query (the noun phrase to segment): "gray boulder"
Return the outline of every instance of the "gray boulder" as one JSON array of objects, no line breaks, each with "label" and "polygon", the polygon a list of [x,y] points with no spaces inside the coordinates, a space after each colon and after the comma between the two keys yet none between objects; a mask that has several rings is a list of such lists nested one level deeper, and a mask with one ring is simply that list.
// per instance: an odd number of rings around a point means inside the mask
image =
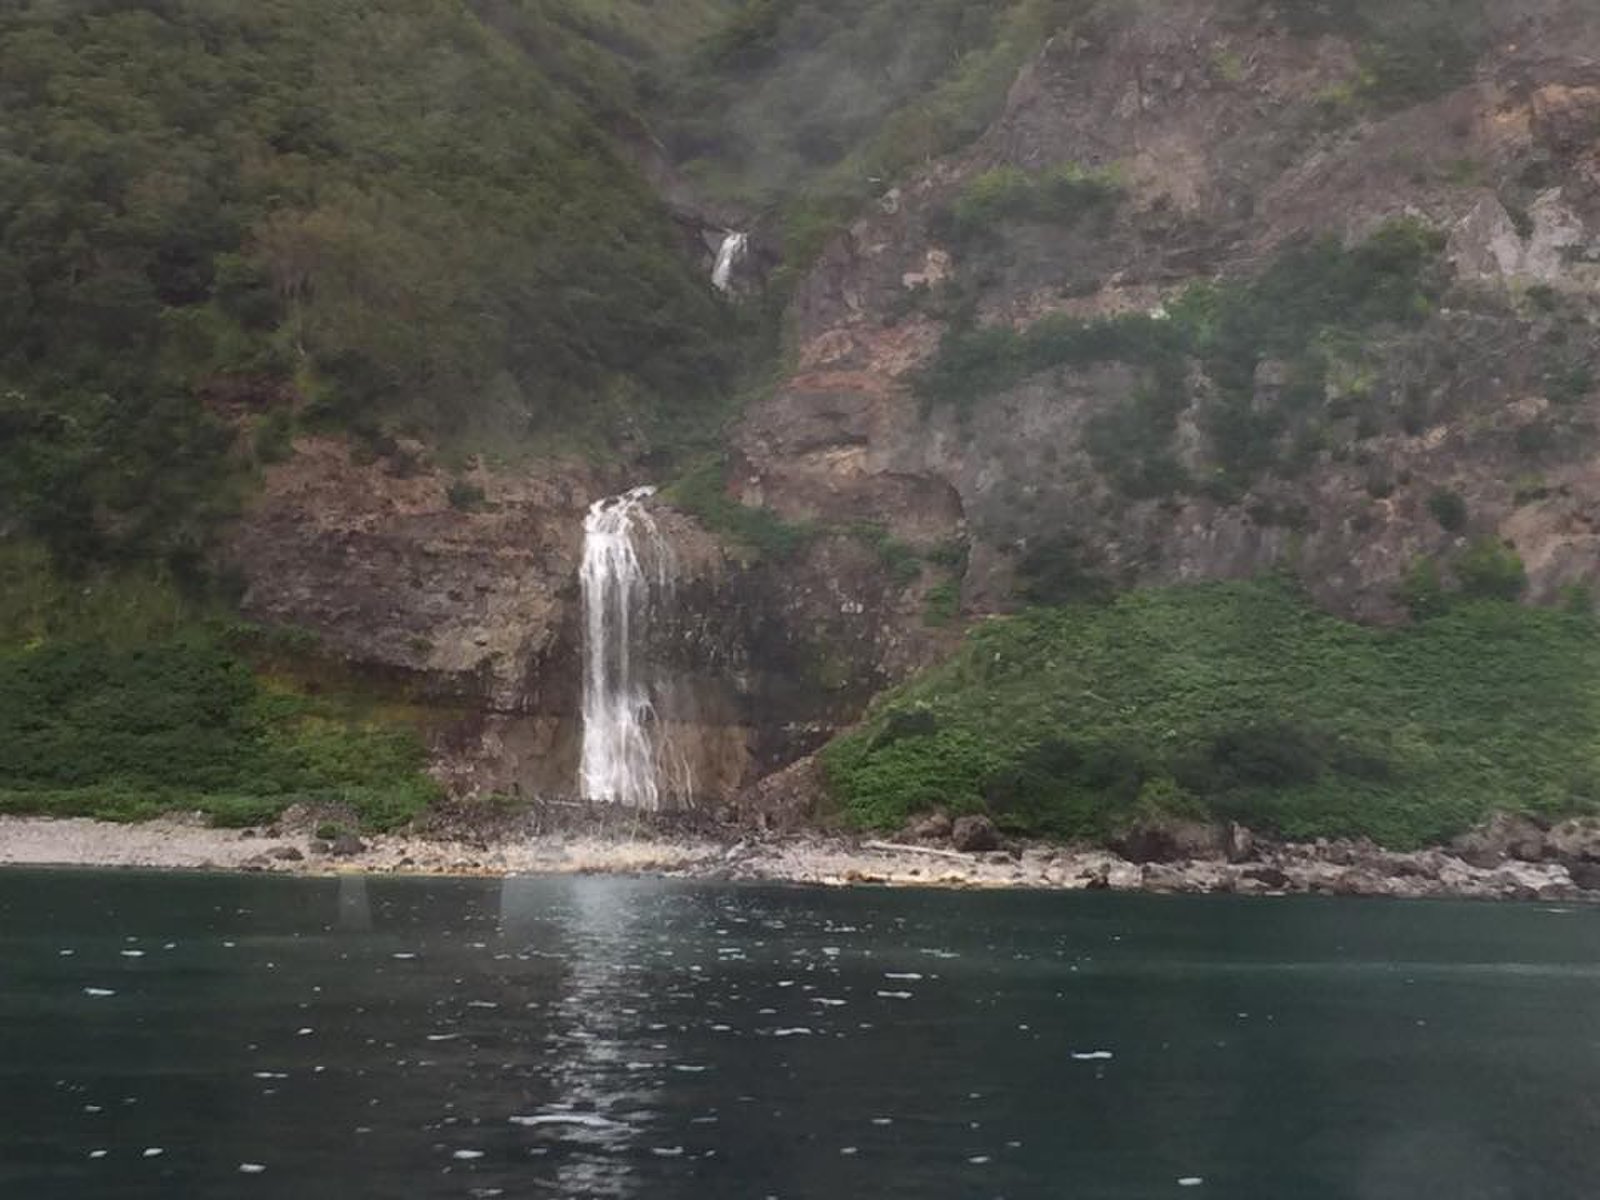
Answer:
[{"label": "gray boulder", "polygon": [[981,815],[969,815],[955,819],[951,831],[952,845],[959,851],[973,853],[992,851],[1000,848],[1000,840],[998,832],[990,819]]},{"label": "gray boulder", "polygon": [[1111,848],[1129,861],[1139,863],[1166,863],[1186,861],[1215,861],[1227,857],[1228,838],[1220,826],[1204,822],[1170,819],[1158,819],[1139,823],[1111,839]]}]

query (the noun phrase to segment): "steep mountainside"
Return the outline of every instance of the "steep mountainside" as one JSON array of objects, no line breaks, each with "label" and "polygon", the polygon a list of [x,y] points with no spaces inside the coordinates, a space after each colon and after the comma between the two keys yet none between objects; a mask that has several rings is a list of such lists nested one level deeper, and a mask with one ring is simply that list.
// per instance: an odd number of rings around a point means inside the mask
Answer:
[{"label": "steep mountainside", "polygon": [[1197,4],[1120,9],[1056,37],[1016,83],[1005,115],[972,150],[901,182],[832,246],[795,301],[798,371],[738,426],[734,487],[792,520],[875,512],[910,542],[969,537],[972,561],[962,589],[969,608],[987,610],[1075,577],[1084,588],[1251,574],[1286,565],[1328,606],[1361,617],[1397,617],[1396,584],[1419,559],[1449,565],[1467,542],[1510,538],[1528,565],[1535,600],[1595,581],[1594,502],[1595,287],[1600,284],[1599,19],[1585,4],[1489,6],[1471,64],[1411,86],[1387,88],[1346,37],[1296,35],[1280,21],[1243,20],[1241,5]]},{"label": "steep mountainside", "polygon": [[[154,1],[128,6],[25,5],[0,21],[8,114],[2,279],[10,282],[0,450],[4,531],[104,589],[136,575],[188,596],[185,621],[219,609],[295,635],[301,684],[328,670],[422,710],[439,777],[460,792],[564,790],[576,769],[581,514],[594,498],[646,481],[668,484],[660,514],[689,571],[669,640],[694,701],[687,722],[707,798],[728,799],[859,719],[874,695],[955,653],[964,626],[1031,606],[1098,605],[1085,620],[1112,649],[1145,609],[1103,605],[1135,588],[1276,574],[1303,596],[1290,616],[1249,590],[1173,600],[1157,627],[1210,653],[1219,605],[1258,610],[1369,665],[1390,652],[1310,621],[1311,607],[1381,625],[1435,618],[1547,648],[1594,634],[1547,616],[1462,617],[1458,601],[1586,608],[1599,573],[1600,16],[1584,0],[1313,2],[695,3],[201,6]],[[1136,729],[1050,689],[1094,686],[1052,668],[994,701],[1013,739],[982,733],[986,686],[968,648],[825,756],[834,804],[881,822],[937,801],[1069,833],[1086,791],[1162,808],[1271,813],[1282,827],[1431,837],[1493,805],[1500,775],[1452,810],[1382,824],[1372,812],[1462,784],[1437,764],[1478,726],[1424,721],[1394,745],[1311,706],[1256,738],[1299,747],[1316,777],[1274,809],[1274,781],[1187,768],[1236,734],[1180,707],[1169,730]],[[1550,810],[1588,803],[1587,690],[1539,690],[1564,741],[1536,800]],[[1461,639],[1435,631],[1415,651],[1417,688],[1469,679],[1476,713],[1496,703],[1457,661]],[[1120,745],[1113,775],[1083,772],[1085,742],[1051,760],[1036,711]],[[755,231],[731,301],[709,286],[710,252],[723,225]],[[1076,651],[1063,625],[996,626],[1047,662]],[[749,794],[756,805],[812,802],[817,774],[806,764]],[[1419,694],[1359,677],[1329,693],[1392,714]],[[1241,706],[1282,704],[1286,685],[1217,665]],[[1348,778],[1375,805],[1317,818]],[[998,756],[940,760],[976,735]]]}]

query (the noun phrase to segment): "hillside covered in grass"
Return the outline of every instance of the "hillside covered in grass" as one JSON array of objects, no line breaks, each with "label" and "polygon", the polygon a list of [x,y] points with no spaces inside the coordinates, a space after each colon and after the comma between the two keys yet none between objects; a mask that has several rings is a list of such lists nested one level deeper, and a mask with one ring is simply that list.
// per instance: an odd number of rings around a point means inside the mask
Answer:
[{"label": "hillside covered in grass", "polygon": [[1592,618],[1492,601],[1459,601],[1410,629],[1372,629],[1319,613],[1281,583],[1208,584],[1128,593],[1108,603],[1043,610],[979,625],[957,657],[880,700],[862,727],[837,740],[823,755],[830,788],[847,817],[866,827],[891,827],[932,806],[987,813],[1015,832],[1095,838],[1147,817],[1223,817],[1295,838],[1364,834],[1397,848],[1448,838],[1500,808],[1552,814],[1591,811],[1600,799],[1600,637]]},{"label": "hillside covered in grass", "polygon": [[269,636],[216,614],[204,619],[171,590],[153,582],[107,578],[62,580],[31,551],[0,548],[0,784],[0,812],[134,820],[173,810],[204,812],[220,825],[245,825],[270,820],[292,803],[306,803],[346,814],[367,828],[388,829],[419,813],[439,792],[426,773],[424,747],[416,732],[375,699],[350,689],[311,696],[281,663],[298,657],[289,635]]},{"label": "hillside covered in grass", "polygon": [[541,438],[618,454],[625,443],[648,446],[719,406],[730,385],[734,354],[726,316],[661,203],[601,128],[609,110],[632,104],[629,69],[567,5],[466,6],[406,0],[374,5],[344,0],[152,1],[125,5],[17,3],[0,15],[0,103],[7,115],[0,141],[0,487],[5,505],[65,558],[189,554],[229,506],[230,446],[239,423],[254,424],[258,456],[281,454],[294,424],[514,445]]}]

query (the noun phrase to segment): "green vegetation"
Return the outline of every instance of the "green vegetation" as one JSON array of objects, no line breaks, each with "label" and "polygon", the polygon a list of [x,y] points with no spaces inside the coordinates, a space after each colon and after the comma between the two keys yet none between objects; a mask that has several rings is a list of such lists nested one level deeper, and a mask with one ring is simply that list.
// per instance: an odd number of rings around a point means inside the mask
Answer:
[{"label": "green vegetation", "polygon": [[[194,560],[209,526],[233,507],[231,431],[212,399],[276,410],[302,397],[305,420],[361,430],[404,428],[439,436],[545,437],[608,448],[624,428],[659,445],[721,411],[736,357],[729,319],[644,178],[612,151],[593,116],[634,102],[626,71],[591,40],[651,7],[622,2],[585,19],[565,0],[501,5],[491,26],[463,6],[419,0],[134,0],[117,4],[9,4],[0,15],[0,105],[7,115],[0,164],[0,517],[19,517],[67,563],[137,558]],[[264,460],[285,450],[286,416],[269,410],[258,444]],[[669,6],[689,33],[716,15],[686,1]]]},{"label": "green vegetation", "polygon": [[930,588],[925,598],[923,616],[926,623],[931,626],[938,627],[948,626],[956,622],[960,616],[960,586],[956,581],[948,580],[939,583]]},{"label": "green vegetation", "polygon": [[873,521],[856,521],[832,531],[856,538],[873,549],[892,581],[899,586],[906,586],[920,575],[923,563],[922,555],[912,546],[895,538],[883,524]]},{"label": "green vegetation", "polygon": [[315,640],[299,630],[262,631],[230,624],[184,592],[170,571],[97,568],[68,578],[52,568],[47,552],[38,544],[0,542],[0,811],[136,819],[171,810],[200,810],[224,825],[268,820],[294,801],[344,805],[370,828],[402,824],[433,798],[438,789],[422,772],[424,757],[420,740],[370,701],[328,687],[314,700],[252,672],[252,661],[305,660]]},{"label": "green vegetation", "polygon": [[1402,578],[1395,598],[1407,608],[1415,619],[1424,620],[1442,613],[1460,599],[1518,600],[1528,586],[1525,564],[1513,548],[1496,540],[1487,538],[1475,541],[1465,549],[1442,560],[1425,557],[1415,560]]},{"label": "green vegetation", "polygon": [[662,497],[682,510],[694,516],[707,528],[742,544],[755,558],[780,561],[792,557],[814,536],[815,530],[809,526],[788,522],[766,508],[742,505],[729,494],[726,484],[726,462],[713,458],[692,469],[665,490]]},{"label": "green vegetation", "polygon": [[1268,5],[1264,0],[1233,0],[1239,19],[1257,21],[1269,10],[1296,36],[1311,37],[1333,34],[1351,40],[1357,52],[1360,70],[1351,92],[1364,102],[1387,109],[1426,100],[1469,82],[1474,65],[1488,38],[1486,0],[1289,0]]},{"label": "green vegetation", "polygon": [[1513,548],[1493,539],[1485,539],[1475,543],[1454,561],[1453,568],[1461,593],[1464,597],[1515,601],[1527,588],[1527,578],[1524,564]]},{"label": "green vegetation", "polygon": [[[1121,362],[1141,370],[1146,380],[1123,405],[1100,416],[1087,431],[1087,447],[1100,469],[1128,495],[1163,495],[1191,486],[1169,449],[1177,418],[1187,404],[1185,361],[1199,360],[1216,391],[1200,415],[1218,470],[1204,485],[1232,494],[1266,469],[1293,472],[1314,452],[1331,371],[1342,355],[1358,353],[1361,336],[1378,327],[1414,325],[1430,313],[1443,285],[1439,262],[1443,235],[1415,222],[1399,220],[1348,250],[1330,236],[1285,246],[1255,279],[1193,286],[1161,315],[1127,315],[1091,321],[1055,314],[1019,332],[1005,326],[954,325],[947,331],[937,357],[914,381],[926,403],[953,402],[965,413],[981,399],[1052,367]],[[1272,383],[1260,388],[1262,367],[1275,364]]]},{"label": "green vegetation", "polygon": [[423,774],[424,750],[415,735],[365,724],[326,701],[316,702],[261,686],[247,664],[212,636],[190,633],[124,650],[97,643],[57,642],[31,649],[0,651],[0,812],[137,819],[176,809],[205,811],[218,824],[248,824],[267,820],[295,801],[347,805],[369,828],[390,829],[419,812],[436,794],[438,788]]},{"label": "green vegetation", "polygon": [[451,507],[461,511],[477,511],[484,507],[487,498],[483,488],[469,480],[458,478],[451,481],[446,490],[447,501]]},{"label": "green vegetation", "polygon": [[1102,573],[1098,554],[1075,533],[1064,532],[1029,545],[1017,561],[1018,595],[1027,602],[1042,605],[1058,605],[1102,600],[1110,595],[1112,587]]},{"label": "green vegetation", "polygon": [[1122,186],[1112,173],[1085,169],[1071,164],[1039,172],[1027,172],[1015,167],[999,167],[971,177],[953,203],[935,215],[934,236],[961,245],[970,245],[1004,222],[1017,221],[1069,226],[1088,220],[1103,220],[1111,213],[1122,193]]},{"label": "green vegetation", "polygon": [[1551,814],[1594,810],[1600,799],[1600,634],[1590,619],[1492,601],[1458,600],[1433,619],[1399,631],[1361,627],[1320,613],[1282,584],[1263,582],[1133,592],[1104,605],[1043,610],[979,626],[956,657],[880,700],[862,727],[834,741],[823,754],[830,787],[847,816],[867,827],[890,827],[933,805],[989,813],[1010,831],[1099,838],[1152,809],[1228,818],[1296,837],[1367,834],[1390,846],[1412,846],[1462,831],[1496,808],[1516,807]]},{"label": "green vegetation", "polygon": [[781,561],[792,557],[819,536],[843,536],[860,540],[874,551],[894,584],[904,587],[920,575],[925,557],[918,550],[892,536],[882,523],[866,520],[842,524],[788,521],[766,508],[741,504],[727,491],[727,462],[719,458],[704,461],[663,490],[663,498],[698,519],[707,528],[742,546],[754,560]]},{"label": "green vegetation", "polygon": [[1438,489],[1431,494],[1427,502],[1429,510],[1441,528],[1449,532],[1459,532],[1465,528],[1468,518],[1468,510],[1464,499],[1456,492],[1446,489]]}]

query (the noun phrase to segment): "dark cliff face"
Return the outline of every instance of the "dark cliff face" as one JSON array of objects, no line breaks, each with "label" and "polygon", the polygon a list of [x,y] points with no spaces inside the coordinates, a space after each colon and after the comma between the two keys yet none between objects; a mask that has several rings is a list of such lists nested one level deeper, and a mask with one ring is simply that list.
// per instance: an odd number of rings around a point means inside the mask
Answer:
[{"label": "dark cliff face", "polygon": [[[431,711],[438,772],[456,790],[570,795],[577,777],[582,685],[582,618],[578,578],[584,513],[591,500],[623,487],[623,481],[576,463],[543,463],[534,471],[472,470],[472,503],[450,502],[461,481],[433,465],[419,446],[396,458],[357,462],[341,442],[305,438],[290,461],[270,470],[263,492],[232,534],[227,553],[245,588],[241,605],[246,618],[314,634],[318,656],[336,660],[388,693]],[[900,635],[910,602],[882,574],[880,557],[855,537],[820,537],[783,562],[742,562],[686,517],[661,504],[655,514],[678,562],[672,603],[657,614],[649,650],[676,684],[662,717],[685,755],[703,800],[721,799],[812,748],[857,714],[872,694],[911,665]]]},{"label": "dark cliff face", "polygon": [[[820,256],[789,310],[795,369],[730,432],[730,494],[821,531],[790,557],[751,562],[685,516],[663,516],[685,563],[677,619],[661,635],[686,689],[680,716],[707,795],[724,797],[817,746],[880,690],[949,649],[953,614],[1003,611],[1028,598],[1142,584],[1292,571],[1327,608],[1369,620],[1402,619],[1397,589],[1420,561],[1451,567],[1476,544],[1508,542],[1526,565],[1533,603],[1600,580],[1600,440],[1595,421],[1600,234],[1600,19],[1586,3],[1545,0],[1490,14],[1471,65],[1428,95],[1384,93],[1360,41],[1333,31],[1292,30],[1246,5],[1219,2],[1125,7],[1056,36],[1020,75],[1002,118],[968,150],[896,183]],[[453,508],[446,473],[427,465],[356,464],[332,443],[302,442],[234,533],[230,550],[245,578],[247,616],[310,628],[337,657],[382,673],[456,716],[439,741],[441,772],[459,789],[565,790],[575,773],[580,650],[576,573],[586,504],[641,480],[562,462],[471,474],[484,502]],[[1360,292],[1359,268],[1382,284],[1372,320],[1277,322],[1299,272]],[[1082,340],[1109,328],[1143,330],[1160,356],[1127,346],[1031,359],[1048,327]],[[979,384],[941,391],[927,380],[952,370],[951,348],[991,354]],[[1227,324],[1289,329],[1227,358]],[[870,521],[879,544],[848,529]],[[1249,454],[1227,440],[1245,427]]]}]

